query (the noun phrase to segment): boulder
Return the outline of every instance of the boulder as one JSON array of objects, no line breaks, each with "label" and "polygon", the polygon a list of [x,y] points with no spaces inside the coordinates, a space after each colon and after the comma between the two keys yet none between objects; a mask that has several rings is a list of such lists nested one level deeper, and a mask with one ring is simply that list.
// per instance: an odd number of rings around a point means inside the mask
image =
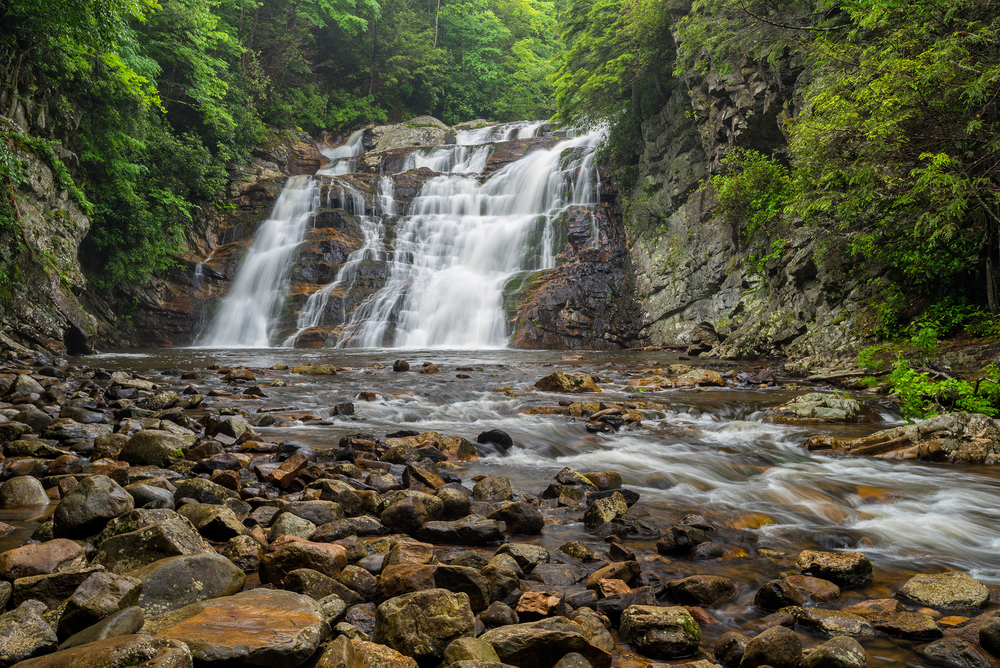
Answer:
[{"label": "boulder", "polygon": [[259,568],[260,576],[262,582],[280,585],[289,572],[302,568],[308,568],[319,572],[331,578],[336,578],[347,563],[347,550],[339,545],[313,542],[287,536],[270,545],[268,553],[261,559]]},{"label": "boulder", "polygon": [[800,553],[797,562],[797,568],[805,574],[831,581],[841,587],[848,588],[865,586],[873,581],[873,565],[863,554],[856,552],[825,552],[809,550],[805,550]]},{"label": "boulder", "polygon": [[4,482],[0,488],[0,507],[6,508],[22,506],[39,505],[47,504],[49,500],[41,483],[35,478],[31,476],[16,476]]},{"label": "boulder", "polygon": [[731,580],[725,577],[705,575],[695,575],[683,579],[666,582],[666,587],[672,600],[681,605],[710,605],[720,600],[732,597],[736,592],[735,586]]},{"label": "boulder", "polygon": [[124,574],[168,557],[215,552],[213,548],[198,534],[187,520],[175,515],[159,522],[133,531],[109,537],[98,544],[98,550],[93,562],[104,566],[115,573]]},{"label": "boulder", "polygon": [[718,639],[713,650],[713,658],[725,666],[739,666],[749,642],[750,638],[736,631],[730,631],[725,633]]},{"label": "boulder", "polygon": [[53,652],[57,646],[57,637],[49,623],[31,605],[17,608],[0,616],[0,667],[5,668],[30,658]]},{"label": "boulder", "polygon": [[202,665],[229,665],[234,664],[272,668],[295,668],[312,656],[329,631],[323,610],[319,603],[305,596],[287,591],[259,588],[232,595],[192,604],[148,621],[143,629],[157,638],[180,641],[190,649],[194,660]]},{"label": "boulder", "polygon": [[368,668],[419,668],[414,659],[384,645],[357,639],[351,640],[357,654],[361,656]]},{"label": "boulder", "polygon": [[688,610],[682,607],[661,607],[653,605],[634,605],[629,607],[622,613],[620,629],[622,639],[642,654],[650,657],[672,659],[690,656],[696,652],[701,639],[701,629]]},{"label": "boulder", "polygon": [[78,570],[87,564],[83,549],[76,543],[70,540],[60,538],[36,545],[24,545],[0,554],[0,578],[9,580],[68,571]]},{"label": "boulder", "polygon": [[560,370],[553,373],[537,381],[534,386],[541,391],[550,392],[575,393],[597,393],[601,392],[593,377],[583,373],[574,373],[568,374]]},{"label": "boulder", "polygon": [[137,633],[142,627],[145,621],[141,607],[135,606],[123,609],[106,617],[92,626],[86,628],[71,636],[59,645],[59,649],[63,650],[116,637],[129,635]]},{"label": "boulder", "polygon": [[476,500],[485,501],[509,501],[513,499],[513,492],[509,478],[505,476],[487,476],[477,482],[473,488],[473,496]]},{"label": "boulder", "polygon": [[95,566],[64,572],[20,578],[14,581],[10,599],[10,607],[14,607],[33,599],[41,602],[52,609],[59,606],[88,578],[94,573],[104,571],[103,567]]},{"label": "boulder", "polygon": [[785,610],[794,617],[795,622],[817,633],[829,636],[869,636],[874,635],[874,628],[870,621],[860,615],[840,610],[830,610],[818,608],[806,608],[794,606]]},{"label": "boulder", "polygon": [[918,649],[919,653],[934,664],[959,668],[1000,668],[1000,661],[975,644],[956,637],[948,637],[933,642]]},{"label": "boulder", "polygon": [[225,503],[227,499],[239,499],[239,494],[235,491],[201,478],[192,478],[178,482],[174,494],[175,499],[192,499],[200,504],[221,505]]},{"label": "boulder", "polygon": [[591,529],[595,529],[603,524],[616,520],[625,519],[627,516],[628,507],[624,498],[619,492],[613,492],[611,496],[597,499],[587,508],[583,519],[585,526]]},{"label": "boulder", "polygon": [[773,422],[794,424],[805,423],[868,422],[876,422],[880,421],[876,412],[866,405],[851,398],[828,393],[813,392],[796,397],[783,405],[768,409],[766,413],[767,419]]},{"label": "boulder", "polygon": [[611,656],[608,652],[592,645],[583,634],[583,629],[577,624],[564,617],[553,617],[534,622],[515,624],[490,630],[479,637],[492,645],[502,662],[525,668],[553,668],[563,656],[572,652],[576,652],[584,656],[594,668],[610,668]]},{"label": "boulder", "polygon": [[551,556],[548,550],[541,546],[529,543],[507,543],[498,548],[495,555],[509,555],[525,573],[531,573],[539,564],[548,564],[551,560]]},{"label": "boulder", "polygon": [[373,640],[418,659],[442,658],[445,650],[452,641],[461,637],[475,637],[476,626],[468,595],[435,588],[391,598],[377,607]]},{"label": "boulder", "polygon": [[818,647],[808,654],[803,662],[804,668],[867,668],[867,659],[864,649],[854,638],[844,637],[838,637],[830,640]]},{"label": "boulder", "polygon": [[93,574],[83,582],[66,602],[64,610],[58,624],[58,636],[65,639],[87,628],[107,617],[122,610],[137,605],[144,584],[136,578],[103,572]]},{"label": "boulder", "polygon": [[471,514],[461,519],[453,521],[434,521],[426,522],[417,533],[417,539],[436,544],[447,543],[465,545],[485,545],[501,541],[506,527],[504,523],[488,519],[479,515]]},{"label": "boulder", "polygon": [[963,572],[954,571],[933,575],[916,575],[904,584],[896,594],[924,605],[937,608],[959,610],[977,609],[983,607],[989,601],[990,593],[984,584]]},{"label": "boulder", "polygon": [[64,648],[53,654],[29,660],[19,664],[19,668],[130,668],[134,666],[142,666],[148,668],[191,668],[192,664],[191,654],[187,647],[180,642],[152,638],[146,635],[124,635],[117,637],[103,638],[87,644],[80,644]]},{"label": "boulder", "polygon": [[108,521],[134,509],[134,499],[118,483],[103,475],[95,475],[86,478],[74,487],[61,501],[55,511],[53,518],[53,534],[60,537],[81,537],[95,533],[103,528]]},{"label": "boulder", "polygon": [[798,668],[801,659],[802,651],[801,640],[794,632],[783,626],[776,626],[762,632],[747,644],[738,668],[758,668],[764,666],[770,666],[774,668]]},{"label": "boulder", "polygon": [[212,553],[181,555],[162,559],[128,573],[130,577],[142,582],[142,591],[137,603],[147,616],[155,616],[200,601],[234,594],[242,589],[246,580],[246,574],[225,557]]},{"label": "boulder", "polygon": [[120,451],[118,458],[134,466],[146,466],[169,467],[175,460],[184,458],[184,450],[195,442],[193,437],[184,437],[167,431],[150,429],[139,431],[128,440]]},{"label": "boulder", "polygon": [[316,663],[316,668],[368,668],[368,663],[360,653],[356,651],[354,644],[346,635],[340,635],[327,645],[322,655]]},{"label": "boulder", "polygon": [[229,508],[221,505],[199,504],[187,504],[178,509],[178,514],[188,519],[203,537],[209,540],[219,542],[225,542],[236,536],[249,535],[250,531],[237,517],[235,513]]}]

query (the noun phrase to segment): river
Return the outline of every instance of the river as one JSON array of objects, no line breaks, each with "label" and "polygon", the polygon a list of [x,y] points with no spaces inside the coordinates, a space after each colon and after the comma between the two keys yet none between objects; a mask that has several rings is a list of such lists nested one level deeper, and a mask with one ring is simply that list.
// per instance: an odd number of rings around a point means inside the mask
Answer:
[{"label": "river", "polygon": [[[583,359],[569,360],[566,352],[499,349],[471,351],[415,350],[172,349],[115,353],[72,359],[70,363],[111,370],[126,369],[178,390],[192,383],[200,393],[230,387],[206,366],[265,368],[258,376],[267,398],[211,397],[211,406],[241,408],[256,418],[263,407],[286,407],[274,413],[288,423],[257,429],[267,441],[300,440],[316,448],[330,447],[344,435],[367,431],[381,437],[404,428],[474,439],[480,432],[498,428],[510,434],[516,446],[505,456],[485,456],[459,473],[467,483],[478,474],[509,475],[516,491],[539,494],[564,465],[580,471],[615,471],[642,497],[632,512],[663,529],[692,513],[704,516],[718,527],[712,539],[726,547],[724,558],[696,561],[656,556],[654,540],[629,542],[656,573],[677,577],[699,573],[725,575],[737,582],[738,596],[711,609],[719,623],[705,626],[704,648],[725,630],[745,629],[763,615],[753,607],[753,595],[764,581],[793,570],[798,551],[809,548],[860,550],[875,563],[876,583],[864,589],[844,591],[837,608],[868,598],[889,597],[911,574],[960,569],[991,585],[1000,584],[1000,481],[994,468],[816,455],[799,447],[809,435],[859,436],[900,423],[897,415],[881,408],[886,424],[791,426],[763,422],[761,411],[813,388],[786,379],[768,388],[737,387],[629,393],[628,382],[647,370],[683,360],[672,352],[583,352]],[[531,407],[556,405],[568,396],[535,391],[532,384],[557,368],[594,374],[604,391],[584,398],[605,401],[637,400],[654,404],[638,430],[588,434],[583,420],[561,415],[525,414]],[[536,540],[554,553],[569,540],[594,541],[580,522],[581,511],[550,507],[543,511],[549,524]],[[869,665],[921,665],[910,641],[883,637],[863,641],[869,653]],[[336,376],[305,376],[265,369],[278,364],[294,365],[311,363],[343,366]],[[394,373],[392,360],[403,358],[416,370],[426,361],[438,365],[440,374]],[[743,363],[715,363],[713,369],[731,376],[749,366]],[[334,404],[353,401],[356,415],[331,417]],[[197,369],[202,379],[182,382],[180,372]],[[761,547],[781,551],[785,556],[759,556]],[[377,393],[375,402],[356,399],[362,391]],[[285,387],[266,386],[275,378],[287,382]],[[624,655],[618,665],[632,665]]]}]

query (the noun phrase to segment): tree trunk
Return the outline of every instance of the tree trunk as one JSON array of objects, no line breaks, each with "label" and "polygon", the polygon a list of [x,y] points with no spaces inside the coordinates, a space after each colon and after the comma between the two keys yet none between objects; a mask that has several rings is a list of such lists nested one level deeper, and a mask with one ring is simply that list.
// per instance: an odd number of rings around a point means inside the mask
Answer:
[{"label": "tree trunk", "polygon": [[368,94],[370,97],[373,93],[373,89],[376,72],[376,67],[375,67],[377,51],[377,41],[378,23],[377,19],[373,19],[373,43],[371,61],[371,72],[368,90]]},{"label": "tree trunk", "polygon": [[437,49],[438,37],[439,14],[440,12],[440,0],[437,0],[437,6],[435,16],[435,24],[434,41],[433,48]]},{"label": "tree trunk", "polygon": [[997,254],[997,248],[995,230],[991,224],[987,236],[985,269],[987,298],[988,306],[992,316],[997,316],[1000,309],[1000,295],[998,295],[996,254]]}]

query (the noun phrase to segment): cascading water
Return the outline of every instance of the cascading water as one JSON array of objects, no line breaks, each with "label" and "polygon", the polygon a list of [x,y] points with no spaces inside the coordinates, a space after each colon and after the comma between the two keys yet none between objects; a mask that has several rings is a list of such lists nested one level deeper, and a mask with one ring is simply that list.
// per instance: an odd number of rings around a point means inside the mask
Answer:
[{"label": "cascading water", "polygon": [[388,345],[407,347],[489,348],[505,346],[507,334],[503,308],[503,287],[519,271],[552,268],[555,264],[553,248],[553,219],[570,204],[594,204],[597,196],[596,170],[592,169],[592,155],[604,134],[599,131],[563,142],[548,150],[538,150],[496,172],[482,184],[473,176],[441,175],[426,182],[411,206],[410,215],[400,223],[387,285],[355,310],[336,343],[340,347],[374,347]]},{"label": "cascading water", "polygon": [[301,242],[311,216],[317,205],[319,190],[317,182],[310,176],[291,177],[279,197],[270,218],[261,225],[254,242],[242,263],[229,291],[211,322],[195,343],[199,346],[256,348],[269,347],[272,325],[287,294],[290,264],[293,254]]},{"label": "cascading water", "polygon": [[[320,199],[320,180],[329,180],[326,206],[347,209],[358,222],[363,240],[338,269],[333,281],[311,294],[297,315],[294,333],[279,344],[291,348],[303,331],[322,325],[340,328],[335,342],[338,347],[414,347],[493,348],[506,346],[507,332],[502,290],[511,278],[526,271],[554,268],[558,240],[555,221],[570,205],[594,205],[598,200],[599,180],[593,155],[604,134],[600,131],[559,142],[552,148],[536,150],[503,167],[484,180],[481,176],[493,147],[488,142],[535,137],[543,127],[544,122],[522,122],[458,132],[456,145],[423,149],[411,155],[407,168],[428,166],[440,174],[425,181],[404,216],[395,202],[393,175],[383,175],[378,183],[377,216],[365,215],[365,199],[341,177],[354,171],[357,157],[363,152],[362,132],[355,132],[343,146],[323,152],[331,162],[313,178],[291,178],[276,205],[271,219],[262,225],[217,315],[195,344],[208,347],[266,347],[272,345],[279,314],[289,291],[290,266]],[[385,284],[348,314],[346,297],[354,288],[360,266],[368,260],[386,262]],[[387,218],[397,222],[391,252],[385,253]]]}]

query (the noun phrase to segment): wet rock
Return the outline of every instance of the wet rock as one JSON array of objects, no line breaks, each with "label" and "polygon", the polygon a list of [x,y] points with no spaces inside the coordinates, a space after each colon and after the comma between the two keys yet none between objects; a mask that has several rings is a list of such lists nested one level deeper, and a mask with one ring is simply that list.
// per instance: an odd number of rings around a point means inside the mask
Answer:
[{"label": "wet rock", "polygon": [[326,364],[317,365],[309,364],[294,367],[291,369],[292,373],[304,375],[336,375],[336,368],[334,365]]},{"label": "wet rock", "polygon": [[504,452],[513,447],[513,442],[511,437],[504,431],[495,429],[482,432],[477,436],[476,442],[482,444],[491,444],[498,447]]},{"label": "wet rock", "polygon": [[273,542],[284,536],[292,536],[308,540],[314,535],[317,529],[316,525],[307,520],[287,512],[282,512],[276,516],[268,532],[267,536],[268,542]]},{"label": "wet rock", "polygon": [[511,607],[500,601],[493,601],[479,616],[480,620],[488,627],[496,627],[505,626],[518,623],[519,619],[514,611]]},{"label": "wet rock", "polygon": [[802,605],[805,601],[805,597],[796,589],[792,587],[783,579],[775,579],[767,582],[757,591],[753,604],[762,610],[773,612],[785,607]]},{"label": "wet rock", "polygon": [[676,603],[683,605],[710,605],[720,600],[732,597],[737,592],[732,580],[724,577],[704,575],[697,575],[665,583],[670,596]]},{"label": "wet rock", "polygon": [[142,508],[159,508],[174,509],[174,500],[173,493],[169,490],[142,483],[134,483],[125,487],[125,491],[133,497],[135,507]]},{"label": "wet rock", "polygon": [[487,476],[476,483],[473,489],[473,497],[478,500],[493,501],[509,501],[513,499],[513,493],[509,479],[505,476]]},{"label": "wet rock", "polygon": [[873,565],[863,554],[856,552],[824,552],[809,550],[805,550],[800,553],[797,562],[797,568],[805,574],[831,581],[841,587],[848,588],[865,586],[873,581]]},{"label": "wet rock", "polygon": [[938,640],[922,647],[916,651],[935,664],[947,666],[951,668],[998,668],[1000,661],[976,645],[959,638],[950,637]]},{"label": "wet rock", "polygon": [[452,488],[443,488],[438,490],[437,494],[437,498],[441,500],[443,505],[442,518],[447,520],[451,520],[463,517],[468,514],[471,507],[471,501],[468,492]]},{"label": "wet rock", "polygon": [[741,633],[734,631],[730,631],[723,634],[717,642],[713,650],[713,657],[723,665],[729,667],[734,667],[739,666],[744,654],[746,648],[751,639]]},{"label": "wet rock", "polygon": [[528,622],[548,617],[561,616],[566,612],[564,591],[555,587],[542,590],[525,591],[519,599],[515,611],[521,621]]},{"label": "wet rock", "polygon": [[542,564],[533,569],[529,575],[529,579],[546,585],[559,586],[569,586],[575,584],[581,580],[584,574],[583,570],[575,566],[567,564]]},{"label": "wet rock", "polygon": [[56,607],[60,605],[92,574],[104,570],[99,567],[89,567],[66,572],[20,578],[14,581],[10,601],[10,607],[18,606],[29,600],[41,601],[45,606]]},{"label": "wet rock", "polygon": [[174,494],[175,499],[191,499],[201,504],[220,505],[224,504],[227,499],[239,499],[239,493],[207,480],[196,477],[178,482]]},{"label": "wet rock", "polygon": [[402,533],[415,533],[428,519],[430,514],[424,503],[418,497],[410,496],[402,499],[389,506],[380,516],[383,525],[390,531]]},{"label": "wet rock", "polygon": [[573,558],[586,562],[603,560],[607,557],[605,555],[579,541],[572,541],[562,545],[559,549],[565,554]]},{"label": "wet rock", "polygon": [[184,458],[184,449],[193,443],[194,438],[186,438],[166,431],[150,429],[139,431],[126,442],[118,456],[122,460],[134,466],[146,466],[169,467],[175,460]]},{"label": "wet rock", "polygon": [[405,372],[409,371],[409,363],[405,360],[395,360],[393,363],[392,368],[394,372]]},{"label": "wet rock", "polygon": [[[134,634],[142,628],[145,618],[141,608],[135,606],[123,609],[106,617],[100,621],[86,628],[71,636],[58,646],[60,651],[91,643],[95,643],[112,638]],[[87,664],[88,667],[93,664]]]},{"label": "wet rock", "polygon": [[443,657],[445,665],[449,665],[459,661],[475,661],[500,662],[499,658],[492,646],[480,639],[469,637],[461,637],[451,642],[446,648]]},{"label": "wet rock", "polygon": [[447,646],[458,637],[475,637],[475,622],[468,598],[463,592],[456,594],[443,589],[430,589],[392,598],[378,606],[373,640],[398,651],[403,651],[418,659],[442,657]]},{"label": "wet rock", "polygon": [[814,608],[792,607],[787,610],[794,618],[796,623],[806,627],[815,632],[830,636],[867,636],[874,635],[874,628],[868,620],[858,615],[843,611]]},{"label": "wet rock", "polygon": [[586,393],[590,392],[597,393],[602,392],[592,377],[583,373],[576,373],[568,374],[562,371],[555,372],[537,381],[534,386],[541,391],[550,392],[577,393]]},{"label": "wet rock", "polygon": [[38,545],[24,545],[0,554],[0,578],[10,580],[53,573],[78,570],[87,564],[83,549],[75,542],[65,539],[55,539]]},{"label": "wet rock", "polygon": [[220,542],[225,542],[236,536],[249,535],[250,531],[236,516],[232,510],[224,506],[204,504],[187,504],[179,509],[178,514],[188,519],[203,537],[209,540]]},{"label": "wet rock", "polygon": [[352,536],[364,537],[373,536],[379,536],[386,533],[386,529],[378,519],[368,516],[360,516],[336,521],[318,527],[312,537],[314,542],[332,542]]},{"label": "wet rock", "polygon": [[0,616],[0,666],[7,667],[28,659],[55,651],[57,644],[56,634],[46,620],[33,607],[23,606]]},{"label": "wet rock", "polygon": [[347,636],[341,635],[328,644],[319,660],[316,664],[316,668],[368,668],[368,664],[360,654],[355,650],[355,646]]},{"label": "wet rock", "polygon": [[935,639],[943,636],[943,631],[931,616],[925,614],[913,612],[895,612],[876,614],[867,616],[877,630],[893,636],[916,639]]},{"label": "wet rock", "polygon": [[963,572],[954,571],[935,575],[918,575],[908,580],[896,594],[930,607],[959,610],[982,608],[989,600],[989,591],[984,584]]},{"label": "wet rock", "polygon": [[[598,602],[596,608],[598,612],[606,616],[614,625],[618,625],[625,611],[631,607],[652,606],[656,605],[656,598],[652,587],[638,587],[632,590],[601,598]],[[601,583],[615,582],[604,580]]]},{"label": "wet rock", "polygon": [[417,538],[424,541],[437,544],[484,545],[501,541],[506,528],[504,523],[488,519],[476,514],[470,514],[463,519],[452,521],[433,521],[425,523],[417,533]]},{"label": "wet rock", "polygon": [[36,478],[29,476],[16,476],[4,482],[0,488],[0,507],[7,508],[22,506],[39,505],[47,504],[49,500],[42,485]]},{"label": "wet rock", "polygon": [[265,553],[263,545],[251,536],[237,536],[228,541],[222,554],[244,573],[251,573],[258,570],[260,560]]},{"label": "wet rock", "polygon": [[525,668],[553,668],[563,656],[572,652],[577,652],[586,658],[594,668],[611,668],[611,655],[605,651],[590,644],[583,634],[580,626],[563,617],[554,617],[535,622],[515,624],[490,630],[482,635],[481,639],[492,645],[503,662]]},{"label": "wet rock", "polygon": [[994,617],[987,621],[979,628],[978,637],[980,646],[995,656],[1000,657],[1000,618]]},{"label": "wet rock", "polygon": [[138,602],[144,584],[136,578],[108,573],[95,573],[82,583],[67,601],[58,625],[58,635],[62,638],[66,638],[89,627],[105,618],[123,609],[135,606]]},{"label": "wet rock", "polygon": [[622,639],[644,655],[656,658],[679,658],[694,654],[701,639],[701,629],[688,611],[682,607],[659,607],[647,605],[636,605],[628,608],[622,613],[620,630]]},{"label": "wet rock", "polygon": [[105,475],[96,475],[86,478],[75,487],[60,501],[53,518],[53,532],[56,536],[73,538],[95,533],[103,528],[108,521],[131,510],[134,506],[132,496],[113,480]]},{"label": "wet rock", "polygon": [[113,572],[122,574],[135,570],[164,558],[191,554],[214,553],[214,549],[198,534],[187,520],[178,516],[174,516],[151,525],[129,532],[111,536],[99,543],[98,550],[93,562],[104,566]]},{"label": "wet rock", "polygon": [[609,564],[597,570],[588,577],[586,585],[588,589],[597,589],[600,580],[605,579],[614,579],[621,580],[627,584],[632,584],[639,575],[641,571],[640,563],[634,561],[623,561]]},{"label": "wet rock", "polygon": [[682,554],[688,552],[698,545],[709,541],[708,535],[703,531],[694,527],[686,526],[674,526],[666,531],[656,544],[657,551],[661,554],[670,555]]},{"label": "wet rock", "polygon": [[144,629],[158,638],[177,640],[188,646],[196,662],[207,664],[226,662],[281,668],[298,666],[314,654],[329,630],[322,607],[313,599],[291,592],[261,588],[186,606],[147,622]]},{"label": "wet rock", "polygon": [[284,578],[289,572],[302,568],[311,568],[331,578],[336,578],[347,563],[346,549],[340,545],[317,543],[289,537],[285,537],[270,545],[268,553],[261,559],[259,569],[261,581],[278,585],[283,582]]},{"label": "wet rock", "polygon": [[402,654],[384,645],[357,639],[351,640],[358,654],[362,656],[368,668],[418,668],[416,661],[411,657]]},{"label": "wet rock", "polygon": [[782,626],[776,626],[766,630],[751,640],[747,644],[740,662],[740,668],[759,668],[763,666],[770,666],[774,668],[797,668],[801,659],[802,649],[801,640],[794,632]]},{"label": "wet rock", "polygon": [[506,524],[507,530],[515,534],[530,535],[540,534],[545,526],[543,517],[536,507],[525,501],[506,503],[496,510],[488,515],[489,519],[502,521]]},{"label": "wet rock", "polygon": [[246,579],[246,574],[225,557],[214,553],[183,555],[163,559],[128,573],[130,577],[138,579],[143,585],[138,604],[147,616],[156,616],[202,600],[231,595],[243,589]]},{"label": "wet rock", "polygon": [[314,570],[307,568],[292,570],[286,575],[282,585],[284,589],[305,595],[317,600],[320,600],[333,595],[338,597],[348,606],[361,604],[365,602],[359,594],[334,579]]},{"label": "wet rock", "polygon": [[585,526],[592,529],[596,528],[606,523],[626,518],[628,509],[626,502],[623,496],[616,491],[611,496],[597,499],[587,508],[583,519]]},{"label": "wet rock", "polygon": [[190,668],[192,664],[191,653],[184,644],[174,641],[156,639],[141,635],[123,635],[119,637],[102,638],[90,644],[78,644],[71,647],[61,648],[57,653],[29,660],[19,665],[28,668],[129,668],[133,666],[164,668]]},{"label": "wet rock", "polygon": [[838,637],[832,639],[810,652],[803,661],[804,668],[866,668],[867,664],[866,654],[862,646],[854,638],[844,637]]},{"label": "wet rock", "polygon": [[869,407],[856,400],[831,394],[814,392],[796,397],[785,404],[766,411],[768,419],[774,422],[788,423],[837,422],[879,422],[878,415]]},{"label": "wet rock", "polygon": [[527,543],[508,543],[498,548],[495,554],[500,555],[509,555],[525,573],[529,573],[536,567],[541,564],[548,564],[551,560],[551,556],[548,550],[538,545]]}]

